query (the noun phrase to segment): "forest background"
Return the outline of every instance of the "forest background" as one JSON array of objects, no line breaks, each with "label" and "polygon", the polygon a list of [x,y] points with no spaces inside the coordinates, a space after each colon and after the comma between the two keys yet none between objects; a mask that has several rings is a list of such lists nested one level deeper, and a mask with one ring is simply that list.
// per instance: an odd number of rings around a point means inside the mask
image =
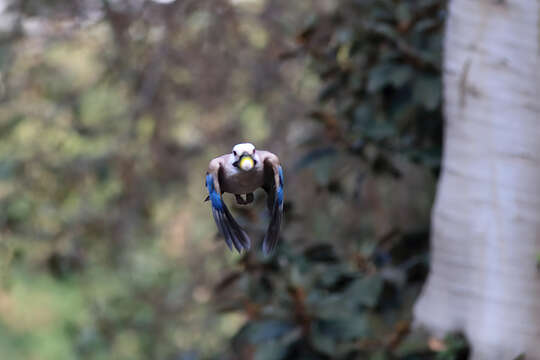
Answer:
[{"label": "forest background", "polygon": [[[442,134],[441,65],[446,2],[442,0],[291,1],[287,0],[160,0],[46,1],[24,0],[0,2],[0,359],[267,359],[463,359],[467,353],[466,341],[458,334],[439,340],[411,329],[412,307],[428,274],[430,213],[440,168]],[[203,185],[207,162],[245,140],[279,155],[285,170],[285,218],[279,250],[265,259],[257,249],[242,255],[229,252],[217,234]],[[231,207],[257,244],[267,224],[263,194],[258,193],[254,207]]]}]

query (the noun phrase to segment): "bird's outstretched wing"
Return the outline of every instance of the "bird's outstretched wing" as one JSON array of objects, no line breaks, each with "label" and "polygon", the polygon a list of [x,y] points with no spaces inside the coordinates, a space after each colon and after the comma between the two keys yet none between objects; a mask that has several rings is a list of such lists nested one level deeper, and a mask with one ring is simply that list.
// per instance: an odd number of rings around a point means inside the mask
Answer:
[{"label": "bird's outstretched wing", "polygon": [[250,239],[234,218],[227,207],[221,196],[221,192],[219,183],[220,169],[219,165],[213,167],[211,162],[209,170],[206,176],[206,187],[207,187],[212,207],[212,211],[215,222],[220,232],[224,237],[226,243],[230,250],[234,247],[239,253],[243,250],[249,250],[250,246]]},{"label": "bird's outstretched wing", "polygon": [[265,189],[268,194],[268,202],[267,202],[271,217],[266,234],[263,241],[262,249],[265,254],[271,253],[275,248],[278,242],[283,213],[283,200],[284,196],[283,191],[283,173],[278,157],[271,153],[268,153],[264,160],[265,184]]}]

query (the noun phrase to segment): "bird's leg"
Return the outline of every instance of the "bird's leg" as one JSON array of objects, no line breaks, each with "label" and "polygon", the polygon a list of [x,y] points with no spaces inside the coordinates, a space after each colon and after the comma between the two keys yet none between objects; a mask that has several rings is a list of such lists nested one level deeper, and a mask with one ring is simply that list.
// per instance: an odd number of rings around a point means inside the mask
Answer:
[{"label": "bird's leg", "polygon": [[241,195],[239,194],[235,194],[235,199],[236,197],[237,204],[242,205],[246,205],[247,203],[247,201],[243,199]]},{"label": "bird's leg", "polygon": [[254,194],[252,193],[247,193],[246,196],[245,203],[248,204],[252,203],[254,200]]}]

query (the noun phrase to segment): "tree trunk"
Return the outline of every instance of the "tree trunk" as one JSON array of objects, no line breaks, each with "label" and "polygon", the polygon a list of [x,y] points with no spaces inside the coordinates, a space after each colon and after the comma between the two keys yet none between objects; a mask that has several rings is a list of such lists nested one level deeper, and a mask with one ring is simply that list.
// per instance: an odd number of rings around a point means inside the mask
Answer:
[{"label": "tree trunk", "polygon": [[510,360],[524,352],[527,359],[540,359],[540,274],[537,268],[537,257],[540,252],[540,0],[450,0],[445,44],[444,89],[446,125],[443,169],[432,217],[432,253],[431,272],[423,292],[414,309],[416,322],[441,335],[450,331],[463,331],[473,347],[473,360]]}]

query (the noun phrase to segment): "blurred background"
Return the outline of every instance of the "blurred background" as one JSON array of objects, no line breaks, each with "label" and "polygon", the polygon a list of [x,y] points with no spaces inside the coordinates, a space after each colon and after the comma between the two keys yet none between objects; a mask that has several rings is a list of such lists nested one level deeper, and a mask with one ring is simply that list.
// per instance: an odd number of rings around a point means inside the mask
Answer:
[{"label": "blurred background", "polygon": [[[459,334],[440,341],[410,330],[411,308],[426,277],[428,266],[429,216],[439,171],[441,148],[441,46],[446,4],[444,0],[308,0],[296,1],[282,0],[1,0],[0,7],[0,359],[162,359],[181,360],[212,359],[464,359],[468,348]],[[285,220],[278,252],[265,259],[257,248],[246,254],[230,253],[217,233],[203,183],[209,159],[231,151],[233,144],[247,141],[280,155],[285,175]],[[226,195],[230,208],[258,246],[267,225],[264,193],[257,193],[254,207],[239,207]]]}]

